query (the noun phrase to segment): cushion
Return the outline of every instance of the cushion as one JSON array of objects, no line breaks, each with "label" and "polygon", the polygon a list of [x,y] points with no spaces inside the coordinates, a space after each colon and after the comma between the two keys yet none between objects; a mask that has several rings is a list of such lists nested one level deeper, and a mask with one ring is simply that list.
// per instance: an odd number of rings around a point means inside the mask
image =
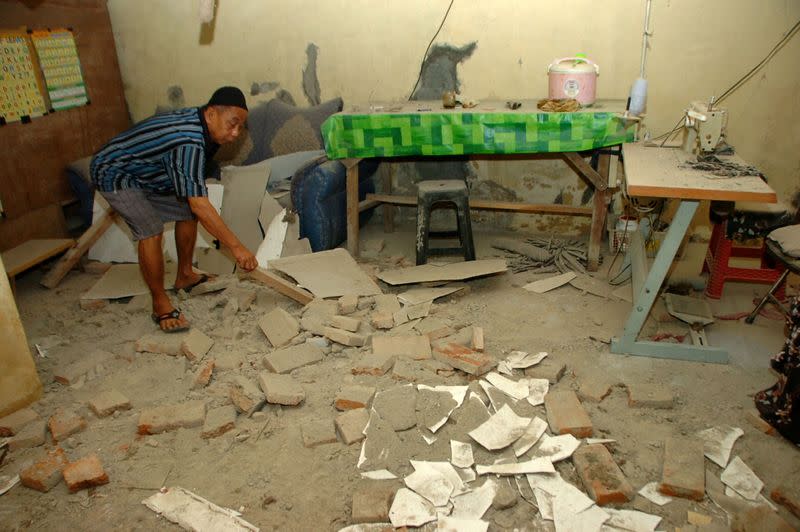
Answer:
[{"label": "cushion", "polygon": [[783,253],[791,257],[800,258],[800,224],[795,225],[790,225],[776,229],[769,233],[768,238],[776,242],[781,249]]}]

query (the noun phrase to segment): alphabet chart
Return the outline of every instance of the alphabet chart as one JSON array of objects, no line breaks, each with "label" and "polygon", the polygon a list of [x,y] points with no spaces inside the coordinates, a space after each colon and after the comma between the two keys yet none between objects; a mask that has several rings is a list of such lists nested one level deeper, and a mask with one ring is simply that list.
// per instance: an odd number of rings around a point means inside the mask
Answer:
[{"label": "alphabet chart", "polygon": [[27,36],[24,32],[0,32],[0,117],[7,122],[18,121],[44,115],[47,109],[37,78],[37,70]]},{"label": "alphabet chart", "polygon": [[61,110],[86,104],[88,99],[74,37],[71,31],[63,29],[59,29],[51,31],[33,31],[32,40],[36,49],[39,63],[43,72],[51,105],[54,110]]}]

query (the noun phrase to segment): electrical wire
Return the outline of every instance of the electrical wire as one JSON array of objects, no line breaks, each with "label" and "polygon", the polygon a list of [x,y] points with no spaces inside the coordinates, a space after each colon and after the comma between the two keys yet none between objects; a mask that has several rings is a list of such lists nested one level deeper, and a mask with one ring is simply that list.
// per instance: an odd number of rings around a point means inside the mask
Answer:
[{"label": "electrical wire", "polygon": [[[797,32],[800,27],[800,20],[798,20],[791,28],[766,55],[763,59],[738,80],[727,89],[716,99],[715,104],[718,104],[737,90],[770,60]],[[664,138],[660,145],[662,148],[665,143],[680,127],[684,119],[682,115],[675,126],[668,132],[652,138],[651,141],[653,141]]]},{"label": "electrical wire", "polygon": [[428,45],[423,55],[418,76],[418,77],[412,90],[409,97],[409,102],[417,89],[420,82],[426,59],[433,43],[440,32],[446,20],[455,0],[451,0],[449,5],[444,15],[438,28],[428,44]]}]

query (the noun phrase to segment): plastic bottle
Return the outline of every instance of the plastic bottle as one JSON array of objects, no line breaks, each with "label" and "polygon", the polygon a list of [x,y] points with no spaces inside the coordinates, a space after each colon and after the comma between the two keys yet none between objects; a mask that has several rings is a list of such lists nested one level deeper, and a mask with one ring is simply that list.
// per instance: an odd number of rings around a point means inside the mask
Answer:
[{"label": "plastic bottle", "polygon": [[643,78],[637,78],[634,83],[631,89],[629,111],[632,115],[639,116],[646,110],[647,88],[647,80]]}]

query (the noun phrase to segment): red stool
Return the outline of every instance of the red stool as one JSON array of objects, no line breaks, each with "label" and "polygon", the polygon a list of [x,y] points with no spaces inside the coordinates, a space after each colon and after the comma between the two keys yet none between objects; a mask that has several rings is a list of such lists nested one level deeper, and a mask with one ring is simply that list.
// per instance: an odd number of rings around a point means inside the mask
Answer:
[{"label": "red stool", "polygon": [[[773,267],[768,264],[763,241],[759,248],[736,246],[733,241],[726,237],[727,220],[714,224],[708,251],[702,271],[709,273],[705,294],[709,298],[717,299],[721,298],[724,285],[726,281],[740,281],[754,283],[763,283],[774,284],[780,277],[785,268],[780,265]],[[733,257],[759,258],[760,262],[760,268],[743,268],[730,266],[729,261]],[[781,300],[785,297],[784,285],[781,286],[774,296]],[[741,208],[737,203],[737,210],[751,210]]]}]

